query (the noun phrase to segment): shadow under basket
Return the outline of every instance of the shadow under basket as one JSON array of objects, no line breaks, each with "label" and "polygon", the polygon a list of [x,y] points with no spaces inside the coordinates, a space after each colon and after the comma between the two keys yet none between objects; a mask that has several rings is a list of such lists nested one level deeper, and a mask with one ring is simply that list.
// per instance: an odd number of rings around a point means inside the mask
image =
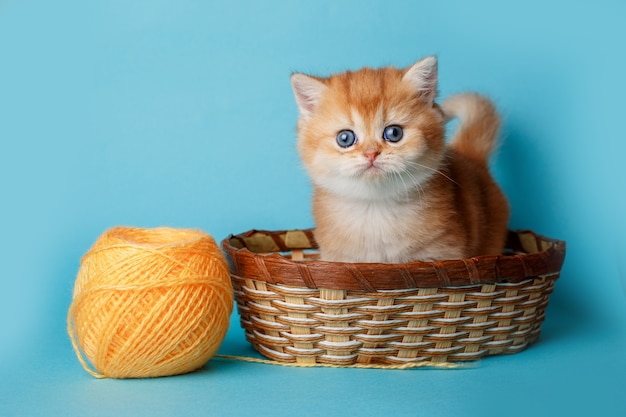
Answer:
[{"label": "shadow under basket", "polygon": [[449,362],[475,360],[487,355],[519,352],[538,338],[548,302],[565,257],[565,242],[540,236],[530,231],[510,232],[505,253],[500,256],[482,256],[461,260],[391,264],[325,262],[318,259],[312,230],[266,231],[252,230],[226,239],[221,243],[231,264],[231,276],[241,323],[248,341],[264,356],[283,363],[348,365],[361,364],[401,365],[413,362]]}]

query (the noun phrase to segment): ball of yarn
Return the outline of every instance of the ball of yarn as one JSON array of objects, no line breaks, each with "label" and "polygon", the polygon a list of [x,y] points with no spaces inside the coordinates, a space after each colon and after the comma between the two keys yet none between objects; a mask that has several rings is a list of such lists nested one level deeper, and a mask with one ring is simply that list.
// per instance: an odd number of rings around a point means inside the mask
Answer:
[{"label": "ball of yarn", "polygon": [[233,305],[233,294],[226,260],[211,236],[201,231],[181,229],[161,228],[148,229],[125,227],[117,227],[106,231],[83,257],[75,284],[73,298],[68,315],[68,331],[79,360],[88,372],[97,377],[126,378],[156,377],[186,373],[200,368],[214,355],[226,334]]}]

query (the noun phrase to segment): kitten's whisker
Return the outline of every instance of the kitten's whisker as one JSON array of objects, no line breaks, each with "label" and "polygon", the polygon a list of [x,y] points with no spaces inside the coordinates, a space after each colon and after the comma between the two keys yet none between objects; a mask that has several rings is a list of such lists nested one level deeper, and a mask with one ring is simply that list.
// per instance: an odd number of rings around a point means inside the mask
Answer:
[{"label": "kitten's whisker", "polygon": [[[410,191],[415,187],[411,187],[410,184],[407,184],[407,180],[408,179],[403,176],[401,171],[400,172],[393,170],[394,178],[398,177],[397,178],[396,183],[397,181],[399,187],[403,189],[404,191],[405,198],[409,199],[411,194]],[[415,180],[414,182],[410,177],[409,180],[411,180],[411,183],[415,184]]]},{"label": "kitten's whisker", "polygon": [[417,191],[420,196],[425,195],[422,185],[421,181],[408,169],[404,168],[405,169],[391,171],[393,175],[398,177],[398,183],[401,184],[405,191],[406,197],[409,198],[413,190]]},{"label": "kitten's whisker", "polygon": [[429,170],[433,172],[442,176],[458,186],[460,186],[460,184],[440,170],[412,161],[407,161],[407,164],[415,166]]}]

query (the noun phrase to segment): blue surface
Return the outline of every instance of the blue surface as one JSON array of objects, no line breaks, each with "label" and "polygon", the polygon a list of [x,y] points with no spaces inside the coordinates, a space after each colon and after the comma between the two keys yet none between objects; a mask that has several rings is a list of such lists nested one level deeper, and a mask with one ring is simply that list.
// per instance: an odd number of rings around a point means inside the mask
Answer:
[{"label": "blue surface", "polygon": [[[620,1],[568,2],[529,0],[506,5],[499,1],[445,2],[382,1],[219,2],[154,0],[54,1],[7,0],[0,4],[0,253],[2,264],[0,300],[0,416],[160,416],[425,415],[429,416],[578,415],[626,416],[626,284],[624,127],[626,4]],[[440,96],[472,89],[493,96],[504,117],[504,141],[493,167],[513,206],[513,228],[525,228],[568,241],[568,257],[550,304],[540,342],[520,354],[485,359],[471,369],[391,371],[343,369],[296,369],[213,359],[203,371],[184,376],[147,380],[96,380],[83,371],[73,353],[65,329],[65,318],[80,258],[103,231],[115,225],[192,227],[206,230],[218,239],[253,228],[277,229],[312,226],[308,203],[311,191],[294,147],[296,109],[288,81],[291,70],[321,74],[364,66],[407,65],[432,52],[440,57]],[[253,355],[234,317],[221,353]]]}]

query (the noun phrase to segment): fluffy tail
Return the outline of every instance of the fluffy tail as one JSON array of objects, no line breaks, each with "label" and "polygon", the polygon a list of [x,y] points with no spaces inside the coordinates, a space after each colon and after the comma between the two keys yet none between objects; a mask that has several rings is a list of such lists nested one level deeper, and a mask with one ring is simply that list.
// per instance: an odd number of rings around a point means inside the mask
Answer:
[{"label": "fluffy tail", "polygon": [[500,124],[500,119],[492,102],[485,97],[474,93],[465,93],[452,96],[444,101],[441,106],[447,121],[457,117],[461,120],[455,134],[450,142],[450,146],[460,153],[477,160],[486,161],[492,152],[496,148]]}]

